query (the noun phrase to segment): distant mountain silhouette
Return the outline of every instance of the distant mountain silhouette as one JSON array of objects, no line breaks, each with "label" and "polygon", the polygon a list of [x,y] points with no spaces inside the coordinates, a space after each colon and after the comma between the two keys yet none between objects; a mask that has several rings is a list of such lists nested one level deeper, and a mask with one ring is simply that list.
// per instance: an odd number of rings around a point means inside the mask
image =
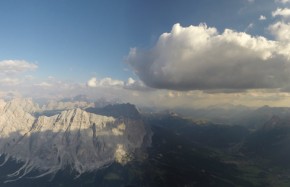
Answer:
[{"label": "distant mountain silhouette", "polygon": [[85,110],[88,112],[101,115],[117,117],[121,117],[135,119],[139,119],[141,116],[135,105],[131,105],[133,104],[125,103],[127,104],[110,104],[104,107],[99,108],[93,107],[86,108]]}]

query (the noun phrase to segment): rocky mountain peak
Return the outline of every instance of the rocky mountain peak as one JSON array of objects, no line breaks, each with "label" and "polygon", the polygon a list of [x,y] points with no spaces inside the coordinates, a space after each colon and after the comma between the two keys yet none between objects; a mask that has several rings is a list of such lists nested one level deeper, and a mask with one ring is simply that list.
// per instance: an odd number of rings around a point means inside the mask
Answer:
[{"label": "rocky mountain peak", "polygon": [[33,113],[39,111],[40,109],[39,105],[34,103],[32,100],[33,99],[27,98],[16,98],[14,99],[10,100],[12,101],[7,102],[6,107],[12,109],[12,110],[14,109],[15,110],[16,108],[20,108],[26,112],[31,113]]},{"label": "rocky mountain peak", "polygon": [[114,161],[124,163],[129,161],[134,150],[142,146],[147,133],[146,129],[142,121],[123,117],[120,119],[114,117],[91,113],[79,108],[64,110],[59,113],[52,116],[34,116],[33,112],[37,110],[37,105],[30,100],[18,100],[13,100],[9,102],[0,102],[0,109],[2,105],[0,113],[0,154],[6,155],[6,162],[11,157],[25,164],[20,169],[11,175],[17,179],[23,177],[34,169],[42,170],[44,175],[53,173],[66,168],[71,168],[79,174],[90,171],[96,170]]}]

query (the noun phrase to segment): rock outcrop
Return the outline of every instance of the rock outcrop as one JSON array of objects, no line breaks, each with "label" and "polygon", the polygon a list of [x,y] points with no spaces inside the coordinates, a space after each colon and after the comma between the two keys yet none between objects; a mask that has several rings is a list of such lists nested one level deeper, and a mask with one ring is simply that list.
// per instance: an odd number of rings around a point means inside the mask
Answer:
[{"label": "rock outcrop", "polygon": [[13,100],[9,102],[0,101],[0,154],[6,155],[6,159],[2,165],[10,158],[23,162],[25,164],[19,170],[9,176],[17,179],[22,177],[35,169],[42,171],[40,176],[50,174],[66,168],[71,168],[79,175],[85,172],[93,171],[103,167],[115,161],[124,164],[129,161],[133,154],[134,150],[141,147],[147,132],[145,127],[141,120],[137,120],[122,118],[122,119],[90,113],[78,108],[63,111],[58,114],[49,117],[45,116],[40,116],[36,117],[32,114],[40,108],[31,101]]}]

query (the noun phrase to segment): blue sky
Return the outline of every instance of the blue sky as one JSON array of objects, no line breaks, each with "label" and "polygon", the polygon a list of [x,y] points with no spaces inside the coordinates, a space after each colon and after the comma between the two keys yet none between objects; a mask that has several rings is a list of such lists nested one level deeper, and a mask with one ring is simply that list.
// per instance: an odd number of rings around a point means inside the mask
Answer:
[{"label": "blue sky", "polygon": [[26,1],[14,0],[2,0],[0,4],[0,42],[1,60],[12,59],[22,59],[39,65],[38,77],[53,76],[63,79],[71,79],[75,81],[84,81],[94,74],[99,77],[110,76],[120,79],[127,79],[133,73],[123,70],[128,67],[123,62],[124,57],[128,54],[130,48],[134,47],[149,48],[163,32],[169,32],[173,24],[180,23],[184,26],[195,25],[204,22],[221,30],[225,28],[231,28],[242,31],[264,11],[254,12],[247,9],[258,5],[242,0],[235,1],[225,0],[218,1],[208,0],[193,1],[187,0],[177,1],[131,0],[120,1],[112,0],[90,0],[86,1],[74,0],[56,0],[48,1],[30,0]]},{"label": "blue sky", "polygon": [[[219,93],[237,93],[242,94],[255,91],[270,93],[283,94],[288,93],[289,85],[280,83],[289,79],[287,76],[281,76],[269,69],[270,66],[279,71],[284,68],[280,65],[273,65],[269,59],[273,56],[278,59],[287,58],[288,43],[282,42],[289,39],[284,37],[289,21],[288,9],[290,3],[286,0],[181,0],[125,0],[121,1],[113,0],[25,0],[2,0],[0,5],[0,80],[2,92],[22,92],[29,95],[27,90],[35,89],[42,93],[39,87],[46,87],[45,92],[56,93],[46,89],[58,87],[74,87],[73,85],[81,85],[93,95],[92,88],[101,91],[100,85],[120,86],[135,91],[135,95],[151,94],[149,98],[163,95],[176,96],[180,90],[182,94],[186,92]],[[198,48],[194,47],[191,49],[190,63],[173,61],[175,57],[183,58],[187,49],[182,47],[196,42],[196,38],[202,38],[201,32],[207,34],[210,42],[206,43],[214,50],[220,45],[226,49],[220,52],[225,59],[217,60],[218,65],[199,69],[198,62],[194,55]],[[225,44],[229,43],[229,37],[234,37],[239,44],[237,50],[249,49],[243,56],[254,53],[242,65],[237,63],[246,60],[236,56],[237,64],[230,62],[230,58],[224,56],[227,52]],[[210,51],[204,51],[204,64],[214,64],[208,57],[217,58]],[[258,77],[255,83],[251,80],[239,82],[240,77],[250,77],[255,73]],[[255,72],[241,71],[235,74],[238,66],[244,69],[258,68],[263,70]],[[260,57],[268,62],[263,64],[246,63]],[[242,38],[251,37],[248,42],[252,43],[249,47],[244,44]],[[159,39],[163,33],[171,33],[170,37]],[[162,41],[173,45],[159,48]],[[189,74],[197,69],[200,73],[193,77]],[[265,37],[265,42],[257,42],[259,36]],[[185,31],[174,35],[174,29]],[[216,43],[217,38],[222,38],[221,43]],[[224,33],[228,28],[233,34]],[[277,46],[273,46],[271,41],[278,42]],[[272,51],[280,47],[282,52]],[[289,59],[281,62],[280,64],[287,64]],[[211,27],[217,31],[210,33]],[[248,36],[242,36],[236,33],[243,33]],[[237,46],[231,39],[230,44]],[[257,48],[250,48],[255,44]],[[204,80],[205,75],[210,78]],[[148,69],[144,68],[151,64]],[[231,96],[227,94],[224,98]],[[228,79],[223,78],[233,76]]]}]

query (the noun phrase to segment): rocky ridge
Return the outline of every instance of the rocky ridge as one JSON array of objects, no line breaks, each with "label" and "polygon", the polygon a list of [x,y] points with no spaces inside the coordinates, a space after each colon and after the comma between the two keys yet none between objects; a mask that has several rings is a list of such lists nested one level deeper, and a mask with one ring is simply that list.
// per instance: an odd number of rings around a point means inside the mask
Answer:
[{"label": "rocky ridge", "polygon": [[23,166],[13,173],[9,175],[13,180],[21,178],[36,169],[42,171],[38,177],[56,172],[66,168],[71,168],[79,175],[85,172],[93,171],[105,166],[115,161],[124,164],[129,161],[134,150],[141,147],[147,132],[144,125],[141,120],[126,119],[124,118],[120,119],[113,117],[99,115],[87,112],[79,108],[61,111],[60,113],[52,116],[33,116],[34,112],[41,110],[38,105],[29,100],[14,99],[14,100],[7,102],[0,100],[0,154],[5,155],[6,159],[2,165],[10,158],[24,163]]}]

